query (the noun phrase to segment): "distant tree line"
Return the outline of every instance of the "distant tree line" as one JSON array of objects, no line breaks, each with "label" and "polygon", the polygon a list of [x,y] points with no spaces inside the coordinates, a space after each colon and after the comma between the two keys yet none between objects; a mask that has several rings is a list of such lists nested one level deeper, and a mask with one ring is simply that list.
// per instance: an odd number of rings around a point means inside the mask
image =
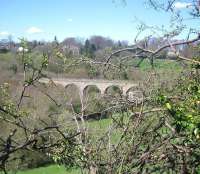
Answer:
[{"label": "distant tree line", "polygon": [[[77,56],[82,55],[93,59],[96,57],[96,53],[98,53],[102,51],[107,49],[114,50],[121,49],[134,46],[134,44],[130,45],[127,40],[120,40],[116,41],[110,38],[96,35],[86,39],[82,39],[77,37],[69,37],[60,42],[58,40],[56,35],[53,40],[53,41],[50,42],[34,40],[32,41],[27,41],[27,46],[33,50],[37,50],[40,52],[45,52],[45,50],[51,50],[53,46],[54,47],[58,47],[60,50],[66,54],[71,56],[75,55]],[[194,46],[198,47],[200,43],[198,42],[197,41],[196,45],[190,46],[192,45],[177,46],[173,48],[168,48],[163,50],[158,56],[158,58],[163,59],[168,58],[172,59],[177,57],[173,53],[172,55],[173,49],[179,50],[178,51],[182,56],[190,57],[198,56],[199,52],[197,48],[195,51]],[[136,44],[141,46],[141,48],[154,50],[158,49],[161,45],[169,43],[167,39],[162,37],[149,37],[141,40]],[[0,53],[5,53],[11,51],[16,51],[17,49],[20,45],[18,42],[13,41],[12,37],[10,36],[6,39],[1,39],[0,42]],[[173,42],[177,41],[181,41],[179,40],[173,40]]]}]

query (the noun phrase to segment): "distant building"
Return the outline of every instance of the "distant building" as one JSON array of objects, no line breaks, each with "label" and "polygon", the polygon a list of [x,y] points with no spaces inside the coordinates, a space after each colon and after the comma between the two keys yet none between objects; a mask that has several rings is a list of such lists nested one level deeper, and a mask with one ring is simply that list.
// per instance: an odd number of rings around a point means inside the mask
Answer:
[{"label": "distant building", "polygon": [[1,41],[0,44],[0,52],[3,53],[10,51],[9,50],[9,44],[6,42]]},{"label": "distant building", "polygon": [[75,56],[81,55],[80,54],[80,48],[78,46],[72,45],[63,45],[62,47],[62,51],[66,53],[70,53]]}]

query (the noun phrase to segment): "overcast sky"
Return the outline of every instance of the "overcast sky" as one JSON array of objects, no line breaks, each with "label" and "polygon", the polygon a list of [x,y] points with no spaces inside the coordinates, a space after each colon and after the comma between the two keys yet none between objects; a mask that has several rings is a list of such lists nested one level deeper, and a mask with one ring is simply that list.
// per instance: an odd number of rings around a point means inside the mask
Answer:
[{"label": "overcast sky", "polygon": [[[135,17],[149,25],[154,25],[161,26],[165,24],[168,24],[170,19],[168,14],[161,12],[157,12],[149,8],[144,4],[144,0],[127,0],[127,5],[119,3],[119,0],[113,4],[113,0],[0,0],[0,14],[1,18],[0,27],[0,38],[6,38],[10,33],[15,40],[19,37],[24,37],[30,40],[38,39],[39,40],[53,40],[55,34],[60,41],[67,37],[81,37],[86,38],[92,35],[102,35],[117,40],[127,40],[132,42],[137,32],[137,28],[138,22],[136,22]],[[184,10],[189,4],[185,1],[177,1],[176,6],[177,10]]]}]

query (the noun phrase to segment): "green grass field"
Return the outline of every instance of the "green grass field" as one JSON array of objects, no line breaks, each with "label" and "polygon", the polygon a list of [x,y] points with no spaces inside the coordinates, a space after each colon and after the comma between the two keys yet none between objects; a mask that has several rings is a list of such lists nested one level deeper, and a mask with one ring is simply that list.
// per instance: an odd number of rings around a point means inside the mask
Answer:
[{"label": "green grass field", "polygon": [[[154,68],[157,70],[173,70],[178,71],[176,70],[180,71],[182,68],[181,64],[177,60],[163,59],[155,59],[154,62]],[[152,67],[149,59],[145,59],[139,66],[139,69],[143,71],[149,70],[153,68]],[[126,62],[127,65],[131,65],[132,68],[132,65],[137,65],[140,61],[140,59],[136,59],[138,58],[131,60],[130,60]]]},{"label": "green grass field", "polygon": [[[65,166],[52,165],[47,167],[42,167],[34,169],[26,170],[17,172],[16,174],[81,174],[80,170],[78,169],[72,169],[74,168],[66,170],[64,167]],[[7,174],[12,174],[16,172],[10,172]],[[0,174],[3,174],[1,171]]]}]

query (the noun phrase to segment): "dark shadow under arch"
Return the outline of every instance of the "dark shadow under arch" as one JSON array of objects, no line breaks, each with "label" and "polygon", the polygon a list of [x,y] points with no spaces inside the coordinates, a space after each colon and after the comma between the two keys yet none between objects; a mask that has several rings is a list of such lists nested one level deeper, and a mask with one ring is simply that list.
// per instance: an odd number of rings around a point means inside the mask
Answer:
[{"label": "dark shadow under arch", "polygon": [[123,93],[123,92],[119,86],[115,85],[110,85],[112,86],[109,86],[105,89],[104,94],[107,95],[114,95],[112,96],[120,95],[120,97]]},{"label": "dark shadow under arch", "polygon": [[101,94],[101,90],[95,85],[89,85],[85,86],[85,87],[82,92],[83,94],[83,96],[88,95],[92,94],[90,93],[94,94],[96,93],[97,94]]},{"label": "dark shadow under arch", "polygon": [[65,86],[65,92],[66,90],[65,95],[69,97],[67,98],[78,99],[80,98],[79,94],[79,90],[78,86],[72,83],[69,84]]}]

